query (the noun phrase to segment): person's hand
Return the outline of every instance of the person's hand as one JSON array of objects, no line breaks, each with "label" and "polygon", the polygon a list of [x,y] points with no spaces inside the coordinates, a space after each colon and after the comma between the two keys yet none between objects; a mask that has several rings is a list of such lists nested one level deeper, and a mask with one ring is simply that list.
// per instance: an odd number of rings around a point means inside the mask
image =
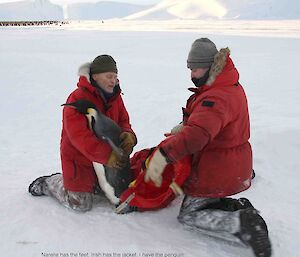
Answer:
[{"label": "person's hand", "polygon": [[167,137],[173,135],[174,135],[182,130],[183,126],[182,122],[181,124],[180,122],[179,124],[172,128],[170,132],[163,134]]},{"label": "person's hand", "polygon": [[144,179],[147,183],[150,179],[157,187],[160,187],[162,183],[162,175],[164,171],[164,169],[168,163],[165,157],[161,152],[159,148],[155,150],[155,151],[146,162],[146,173]]},{"label": "person's hand", "polygon": [[127,156],[121,156],[114,151],[112,151],[107,163],[105,166],[116,169],[121,169],[125,167],[128,162],[128,160]]},{"label": "person's hand", "polygon": [[126,155],[128,156],[132,153],[133,149],[133,148],[136,144],[136,139],[134,135],[132,133],[128,132],[123,132],[120,134],[120,138],[121,142],[119,147],[123,150]]}]

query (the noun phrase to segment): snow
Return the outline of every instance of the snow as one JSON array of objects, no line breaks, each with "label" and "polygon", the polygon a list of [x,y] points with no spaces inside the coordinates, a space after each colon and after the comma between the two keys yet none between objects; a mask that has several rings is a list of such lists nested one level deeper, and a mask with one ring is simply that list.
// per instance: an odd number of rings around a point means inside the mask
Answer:
[{"label": "snow", "polygon": [[286,37],[299,38],[300,34],[300,20],[278,20],[274,21],[262,20],[249,20],[245,21],[229,20],[172,20],[131,20],[113,19],[103,22],[105,23],[94,21],[71,21],[63,28],[73,30],[120,31],[172,31],[211,33],[216,33],[226,35],[247,35],[265,37]]},{"label": "snow", "polygon": [[129,15],[140,11],[149,7],[149,6],[135,4],[123,3],[107,1],[100,1],[96,3],[89,3],[85,2],[81,3],[67,5],[68,18],[72,20],[99,20],[115,18],[128,16]]},{"label": "snow", "polygon": [[178,0],[163,0],[156,5],[140,12],[131,15],[125,18],[128,19],[156,19],[159,13],[161,19],[168,19],[171,14],[174,17],[185,19],[194,19],[206,17],[217,17],[221,18],[226,14],[227,10],[220,4],[215,0],[205,1],[207,0],[188,0],[184,1]]},{"label": "snow", "polygon": [[291,25],[281,27],[281,36],[252,23],[252,34],[244,34],[237,23],[233,30],[224,27],[221,34],[217,26],[196,31],[181,29],[170,31],[116,31],[78,29],[66,26],[52,27],[0,28],[1,39],[0,46],[1,59],[0,66],[1,88],[0,114],[2,118],[0,130],[0,190],[1,194],[0,221],[0,254],[5,257],[106,256],[220,257],[249,257],[253,254],[247,249],[235,247],[183,229],[176,219],[180,206],[181,198],[175,199],[169,207],[156,212],[136,213],[120,216],[114,213],[111,205],[104,198],[97,202],[91,212],[76,213],[61,206],[49,197],[32,197],[27,191],[28,186],[36,177],[60,171],[59,145],[61,126],[61,105],[77,84],[77,69],[81,64],[91,60],[98,54],[107,53],[113,55],[118,62],[119,74],[125,102],[131,117],[131,121],[139,140],[136,150],[155,145],[163,139],[163,135],[181,120],[181,108],[190,94],[187,89],[191,84],[185,60],[191,44],[198,37],[209,37],[220,47],[230,46],[232,57],[240,73],[240,81],[247,92],[251,119],[251,140],[254,156],[254,167],[257,175],[251,188],[235,197],[248,197],[265,218],[269,227],[275,257],[294,257],[299,250],[300,224],[298,216],[300,208],[299,176],[300,120],[298,61],[300,57],[299,46],[299,31],[289,31]]},{"label": "snow", "polygon": [[63,10],[61,6],[52,4],[51,1],[45,0],[23,0],[25,1],[20,1],[8,3],[0,3],[0,21],[10,21],[45,20],[63,20]]},{"label": "snow", "polygon": [[187,0],[183,1],[179,0],[163,0],[154,6],[126,17],[126,19],[149,19],[147,20],[180,18],[181,19],[228,19],[252,19],[256,20],[267,19],[299,19],[300,9],[300,4],[298,0],[289,1],[289,4],[281,0],[208,0]]},{"label": "snow", "polygon": [[281,0],[263,0],[265,1],[259,0],[218,0],[218,2],[224,6],[227,10],[226,18],[229,19],[235,18],[240,19],[299,19],[300,9],[300,2],[296,0],[291,0],[287,3]]},{"label": "snow", "polygon": [[98,1],[97,3],[90,1],[86,1],[79,3],[55,5],[49,0],[22,0],[20,1],[5,3],[0,3],[0,21],[7,21],[40,20],[52,20],[75,19],[94,20],[115,18],[120,17],[124,17],[149,7],[148,5],[141,5],[125,3],[121,3],[108,1]]},{"label": "snow", "polygon": [[183,19],[187,18],[192,19],[196,19],[200,17],[203,17],[208,16],[221,18],[222,17],[226,14],[227,10],[215,0],[210,1],[202,0],[191,0],[187,1],[183,1],[185,2],[180,1],[177,5],[173,6],[171,6],[168,10],[170,13],[178,17]]},{"label": "snow", "polygon": [[162,0],[155,4],[144,5],[141,1],[136,4],[129,3],[114,1],[89,1],[78,0],[78,3],[72,3],[68,1],[32,0],[17,0],[14,2],[5,3],[0,3],[0,19],[5,21],[26,20],[59,20],[63,19],[78,20],[99,20],[117,18],[125,18],[129,20],[139,19],[140,20],[156,20],[185,19],[189,20],[194,19],[206,19],[225,20],[229,19],[250,20],[256,20],[269,19],[273,20],[292,19],[300,19],[300,2],[297,0],[290,0],[287,5],[285,1],[279,0],[198,0]]}]

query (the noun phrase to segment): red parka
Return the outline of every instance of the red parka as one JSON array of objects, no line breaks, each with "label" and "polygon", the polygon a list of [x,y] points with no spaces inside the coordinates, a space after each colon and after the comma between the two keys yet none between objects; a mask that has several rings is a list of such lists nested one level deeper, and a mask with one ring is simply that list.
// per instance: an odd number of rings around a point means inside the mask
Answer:
[{"label": "red parka", "polygon": [[[106,164],[111,153],[112,149],[107,143],[97,138],[89,128],[85,115],[81,114],[72,108],[63,107],[63,125],[61,137],[61,160],[65,189],[78,192],[93,192],[95,186],[98,182],[93,167],[92,162],[96,162]],[[131,132],[135,135],[131,127],[128,114],[123,102],[120,91],[109,100],[106,105],[104,100],[100,95],[97,89],[89,83],[88,74],[85,76],[80,76],[77,89],[71,93],[67,100],[67,104],[73,102],[79,99],[85,99],[94,103],[100,111],[113,120],[121,127],[123,131]]]},{"label": "red parka", "polygon": [[180,159],[186,155],[192,155],[192,167],[190,175],[184,185],[184,192],[188,195],[196,197],[223,197],[235,194],[245,190],[251,185],[252,163],[252,152],[250,143],[248,142],[250,135],[248,107],[246,96],[242,87],[239,83],[239,75],[229,55],[229,48],[221,50],[211,69],[210,76],[206,85],[196,88],[191,89],[194,93],[188,100],[184,110],[183,129],[161,144],[169,159],[175,161]]}]

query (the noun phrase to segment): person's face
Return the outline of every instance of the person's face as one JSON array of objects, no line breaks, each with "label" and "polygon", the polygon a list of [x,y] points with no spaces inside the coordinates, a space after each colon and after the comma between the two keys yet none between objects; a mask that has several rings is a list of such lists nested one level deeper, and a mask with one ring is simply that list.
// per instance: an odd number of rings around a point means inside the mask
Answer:
[{"label": "person's face", "polygon": [[114,88],[117,83],[118,80],[117,73],[111,72],[107,72],[103,73],[93,74],[92,77],[102,89],[108,93],[113,93]]},{"label": "person's face", "polygon": [[194,78],[199,78],[203,77],[203,75],[210,69],[208,68],[194,68],[196,69],[191,69],[191,79]]}]

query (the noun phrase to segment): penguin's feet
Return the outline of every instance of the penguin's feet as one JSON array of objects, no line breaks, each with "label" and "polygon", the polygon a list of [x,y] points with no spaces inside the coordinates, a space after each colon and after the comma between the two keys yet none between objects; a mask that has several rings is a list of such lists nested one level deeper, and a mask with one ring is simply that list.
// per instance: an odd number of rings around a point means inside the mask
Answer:
[{"label": "penguin's feet", "polygon": [[43,176],[39,177],[32,182],[29,186],[28,191],[30,193],[34,196],[40,196],[45,195],[45,190],[47,186],[45,182],[46,179],[54,175],[60,174],[61,173],[57,173],[47,176]]}]

